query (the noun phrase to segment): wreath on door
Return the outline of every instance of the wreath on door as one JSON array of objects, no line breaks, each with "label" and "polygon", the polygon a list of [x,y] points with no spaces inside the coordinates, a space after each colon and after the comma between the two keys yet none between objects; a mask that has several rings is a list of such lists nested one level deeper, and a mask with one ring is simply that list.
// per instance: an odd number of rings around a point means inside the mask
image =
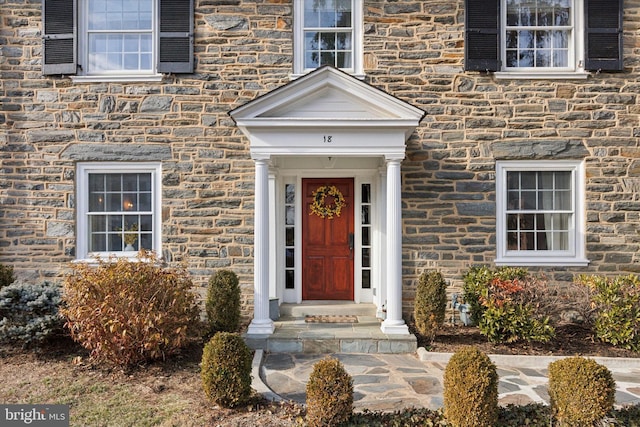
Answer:
[{"label": "wreath on door", "polygon": [[314,201],[310,206],[311,211],[310,215],[315,213],[318,217],[331,219],[335,216],[339,217],[342,209],[346,204],[343,194],[340,191],[336,186],[319,186],[312,194]]}]

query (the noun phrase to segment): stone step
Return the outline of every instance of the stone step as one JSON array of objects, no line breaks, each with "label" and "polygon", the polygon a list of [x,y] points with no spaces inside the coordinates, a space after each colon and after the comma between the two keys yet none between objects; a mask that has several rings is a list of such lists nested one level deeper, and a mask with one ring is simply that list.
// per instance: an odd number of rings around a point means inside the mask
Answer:
[{"label": "stone step", "polygon": [[252,349],[262,349],[271,353],[308,353],[312,354],[327,353],[414,353],[417,348],[417,341],[415,335],[386,335],[380,329],[380,320],[373,316],[357,316],[358,323],[306,323],[304,318],[288,318],[275,322],[275,332],[270,335],[245,335],[245,340]]},{"label": "stone step", "polygon": [[279,306],[280,316],[287,318],[303,318],[308,315],[345,315],[368,316],[374,317],[376,314],[376,306],[373,304],[357,304],[352,302],[330,301],[306,301],[300,304],[292,304],[284,303]]}]

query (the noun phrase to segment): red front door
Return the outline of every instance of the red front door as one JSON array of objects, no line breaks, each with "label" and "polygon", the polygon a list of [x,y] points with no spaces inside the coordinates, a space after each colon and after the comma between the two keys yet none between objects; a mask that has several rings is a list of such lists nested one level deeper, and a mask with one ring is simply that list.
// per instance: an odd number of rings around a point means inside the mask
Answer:
[{"label": "red front door", "polygon": [[[302,230],[303,282],[302,286],[303,300],[353,300],[354,290],[353,244],[354,220],[354,183],[352,178],[340,178],[336,179],[302,179],[304,196]],[[336,202],[342,200],[344,204],[337,215]],[[319,203],[323,195],[323,202]]]}]

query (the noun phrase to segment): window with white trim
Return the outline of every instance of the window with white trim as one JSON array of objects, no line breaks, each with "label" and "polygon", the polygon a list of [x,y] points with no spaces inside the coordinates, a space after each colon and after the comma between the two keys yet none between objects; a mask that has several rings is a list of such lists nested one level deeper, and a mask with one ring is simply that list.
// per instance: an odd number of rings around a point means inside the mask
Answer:
[{"label": "window with white trim", "polygon": [[161,205],[160,199],[161,177],[161,166],[157,163],[84,163],[78,165],[77,204],[78,208],[77,247],[77,257],[81,259],[112,255],[134,257],[141,248],[160,253]]},{"label": "window with white trim", "polygon": [[[576,19],[575,7],[572,0],[506,0],[504,11],[504,38],[503,61],[505,70],[520,70],[541,69],[574,70],[576,63],[573,59],[576,53]],[[578,62],[582,61],[581,57]]]},{"label": "window with white trim", "polygon": [[42,70],[44,75],[75,75],[74,79],[92,81],[140,80],[161,79],[160,73],[188,73],[193,71],[193,0],[43,0],[43,53]]},{"label": "window with white trim", "polygon": [[576,161],[499,161],[496,166],[497,246],[497,254],[496,265],[586,265],[584,231],[584,175],[582,162]]},{"label": "window with white trim", "polygon": [[362,22],[363,4],[362,0],[294,0],[294,44],[295,48],[294,73],[298,75],[326,65],[335,67],[353,74],[362,74]]},{"label": "window with white trim", "polygon": [[497,72],[496,77],[515,78],[586,78],[586,71],[619,71],[623,69],[623,0],[465,0],[465,71]]}]

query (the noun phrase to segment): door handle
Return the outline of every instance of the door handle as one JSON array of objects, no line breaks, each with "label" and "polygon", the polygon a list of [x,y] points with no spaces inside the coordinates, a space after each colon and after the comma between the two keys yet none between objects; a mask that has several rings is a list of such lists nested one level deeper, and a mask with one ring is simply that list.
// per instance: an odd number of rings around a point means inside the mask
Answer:
[{"label": "door handle", "polygon": [[349,250],[352,251],[353,251],[354,247],[354,233],[349,233],[348,236],[348,240]]}]

